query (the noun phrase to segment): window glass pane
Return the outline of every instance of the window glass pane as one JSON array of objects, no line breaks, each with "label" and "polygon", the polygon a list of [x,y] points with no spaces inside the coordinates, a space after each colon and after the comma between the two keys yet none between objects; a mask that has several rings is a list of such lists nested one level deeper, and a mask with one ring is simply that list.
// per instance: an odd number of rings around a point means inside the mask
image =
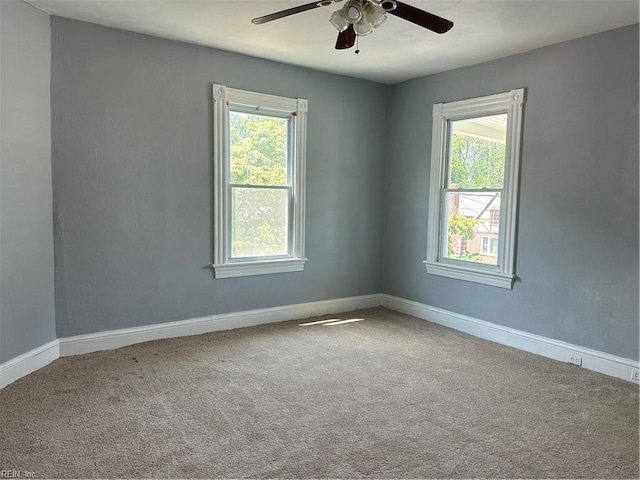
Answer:
[{"label": "window glass pane", "polygon": [[231,258],[273,255],[288,255],[288,221],[289,189],[254,188],[248,187],[232,187],[231,242]]},{"label": "window glass pane", "polygon": [[498,237],[490,237],[482,236],[481,239],[481,253],[491,255],[497,255],[498,251]]},{"label": "window glass pane", "polygon": [[235,184],[274,185],[287,185],[288,125],[290,119],[284,118],[230,111],[229,115],[230,155],[230,183]]},{"label": "window glass pane", "polygon": [[449,170],[448,186],[453,187],[477,189],[482,188],[490,188],[499,189],[503,188],[507,114],[501,114],[454,121],[450,121]]},{"label": "window glass pane", "polygon": [[442,255],[447,258],[497,265],[497,259],[499,239],[499,225],[492,222],[492,212],[500,209],[500,191],[486,192],[461,193],[450,191],[446,193],[444,224],[447,240],[446,245],[444,245]]},{"label": "window glass pane", "polygon": [[498,238],[496,237],[491,237],[490,240],[489,252],[488,253],[492,255],[497,255],[498,253]]}]

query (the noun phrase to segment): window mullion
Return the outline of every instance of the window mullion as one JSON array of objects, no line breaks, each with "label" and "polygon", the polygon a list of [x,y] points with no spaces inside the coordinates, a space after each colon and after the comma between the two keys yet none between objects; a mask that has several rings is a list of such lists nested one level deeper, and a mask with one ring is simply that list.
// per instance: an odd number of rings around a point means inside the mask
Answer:
[{"label": "window mullion", "polygon": [[290,185],[273,185],[251,184],[230,184],[228,185],[232,188],[244,188],[267,189],[290,189],[293,187]]},{"label": "window mullion", "polygon": [[469,188],[457,188],[453,189],[449,188],[442,189],[447,193],[491,193],[498,192],[502,193],[503,188],[477,188],[473,189]]}]

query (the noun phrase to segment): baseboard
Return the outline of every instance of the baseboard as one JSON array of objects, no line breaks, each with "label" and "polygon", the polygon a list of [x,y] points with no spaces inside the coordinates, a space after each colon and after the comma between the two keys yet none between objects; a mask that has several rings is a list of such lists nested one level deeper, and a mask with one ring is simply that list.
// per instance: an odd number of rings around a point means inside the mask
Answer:
[{"label": "baseboard", "polygon": [[0,365],[0,389],[33,372],[45,366],[59,358],[59,343],[57,339],[18,356]]},{"label": "baseboard", "polygon": [[60,338],[23,354],[0,365],[0,389],[26,375],[45,366],[60,357],[112,349],[153,340],[199,334],[291,320],[373,307],[382,306],[485,339],[567,363],[568,354],[578,355],[583,360],[581,367],[628,381],[639,382],[631,376],[640,369],[638,362],[576,345],[502,326],[416,302],[384,294],[367,295],[209,316],[173,322]]},{"label": "baseboard", "polygon": [[[382,305],[393,310],[412,315],[422,319],[498,343],[557,360],[563,362],[568,362],[568,355],[572,354],[581,357],[583,368],[632,382],[638,383],[637,374],[639,367],[639,362],[618,356],[514,329],[495,324],[416,302],[388,295],[382,294]],[[632,376],[635,370],[637,377]]]},{"label": "baseboard", "polygon": [[276,307],[202,317],[179,321],[95,333],[70,337],[60,338],[60,356],[70,356],[117,348],[143,342],[167,338],[194,335],[270,323],[285,321],[379,306],[381,302],[381,294],[367,295]]}]

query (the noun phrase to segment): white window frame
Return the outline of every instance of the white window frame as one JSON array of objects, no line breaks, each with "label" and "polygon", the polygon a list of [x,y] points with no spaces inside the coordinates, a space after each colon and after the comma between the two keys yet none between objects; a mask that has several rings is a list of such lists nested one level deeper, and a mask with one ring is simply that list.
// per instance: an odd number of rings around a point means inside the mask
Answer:
[{"label": "white window frame", "polygon": [[[304,249],[305,241],[305,195],[307,119],[308,99],[284,97],[231,88],[224,85],[213,84],[213,100],[214,212],[213,267],[216,279],[223,278],[302,271],[306,261]],[[247,112],[254,111],[292,119],[292,157],[288,166],[291,170],[291,200],[289,233],[290,253],[276,258],[271,256],[244,258],[231,258],[231,209],[229,123],[229,110]]]},{"label": "white window frame", "polygon": [[[519,170],[520,162],[523,106],[525,101],[525,90],[521,88],[498,94],[453,102],[434,104],[433,109],[433,124],[427,240],[427,258],[424,263],[428,273],[456,279],[479,283],[508,289],[512,289],[516,277],[515,270],[515,253]],[[443,232],[443,190],[446,184],[448,146],[450,122],[471,118],[507,113],[507,120],[505,154],[505,172],[501,200],[501,207],[499,231],[498,264],[492,265],[442,257],[442,242],[448,238]]]}]

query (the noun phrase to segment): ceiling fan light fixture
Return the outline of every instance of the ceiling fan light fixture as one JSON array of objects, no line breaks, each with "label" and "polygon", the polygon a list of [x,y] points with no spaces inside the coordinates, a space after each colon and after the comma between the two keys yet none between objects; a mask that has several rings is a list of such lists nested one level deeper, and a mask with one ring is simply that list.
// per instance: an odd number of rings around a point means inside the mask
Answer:
[{"label": "ceiling fan light fixture", "polygon": [[367,20],[365,16],[362,16],[360,20],[354,25],[354,29],[357,36],[365,36],[371,34],[373,30],[372,26]]},{"label": "ceiling fan light fixture", "polygon": [[344,31],[349,27],[349,23],[344,17],[341,10],[336,10],[331,16],[329,22],[340,32]]},{"label": "ceiling fan light fixture", "polygon": [[390,12],[396,9],[397,7],[395,0],[383,0],[380,2],[380,6],[385,12]]},{"label": "ceiling fan light fixture", "polygon": [[385,10],[379,6],[373,3],[369,3],[365,9],[365,16],[370,25],[375,29],[381,26],[387,19]]},{"label": "ceiling fan light fixture", "polygon": [[[335,47],[338,50],[352,48],[357,42],[357,37],[370,34],[374,28],[378,28],[386,21],[388,13],[424,28],[439,34],[448,32],[455,24],[451,21],[397,0],[346,0],[343,7],[333,12],[329,20],[339,32]],[[318,8],[325,7],[344,0],[315,0],[310,3],[304,4],[252,19],[252,23],[258,25],[270,22]]]},{"label": "ceiling fan light fixture", "polygon": [[357,0],[349,0],[344,6],[341,11],[344,18],[348,23],[352,24],[356,24],[363,16],[364,12],[362,4]]}]

